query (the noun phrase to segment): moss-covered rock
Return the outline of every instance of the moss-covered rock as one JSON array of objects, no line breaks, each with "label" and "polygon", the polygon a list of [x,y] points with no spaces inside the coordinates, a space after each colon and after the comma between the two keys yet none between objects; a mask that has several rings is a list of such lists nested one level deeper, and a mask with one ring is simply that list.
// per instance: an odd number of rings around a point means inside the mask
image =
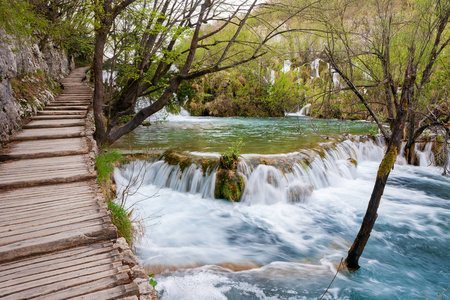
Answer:
[{"label": "moss-covered rock", "polygon": [[215,198],[221,199],[225,199],[229,200],[233,202],[239,202],[245,187],[245,181],[243,176],[236,171],[232,170],[220,169],[217,173],[216,177],[215,190]]},{"label": "moss-covered rock", "polygon": [[194,163],[191,158],[185,155],[180,154],[170,150],[169,150],[164,153],[164,161],[169,164],[172,165],[179,165],[180,168],[182,172],[187,168],[191,166]]}]

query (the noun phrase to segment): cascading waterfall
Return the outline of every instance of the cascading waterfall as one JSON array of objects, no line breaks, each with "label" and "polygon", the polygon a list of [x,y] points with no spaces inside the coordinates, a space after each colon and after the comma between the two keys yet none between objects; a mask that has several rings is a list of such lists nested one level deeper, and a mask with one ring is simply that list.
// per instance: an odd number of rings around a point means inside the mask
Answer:
[{"label": "cascading waterfall", "polygon": [[[297,202],[304,202],[314,190],[336,185],[342,179],[356,179],[356,165],[363,161],[381,161],[385,145],[381,138],[374,141],[366,138],[354,137],[350,140],[346,140],[342,142],[326,144],[321,148],[294,153],[278,155],[244,155],[238,165],[238,171],[246,177],[246,187],[241,202],[249,204],[267,204]],[[126,180],[131,180],[136,170],[146,170],[139,173],[140,181],[160,187],[167,187],[173,190],[184,193],[199,194],[204,198],[214,198],[215,177],[217,169],[208,168],[205,172],[194,163],[187,167],[182,168],[178,165],[172,165],[161,160],[152,163],[141,161],[132,162],[130,166],[117,171],[116,177],[122,177]],[[426,144],[422,151],[416,150],[420,166],[428,166],[434,164],[434,155],[432,151],[432,142]],[[405,159],[399,155],[396,164],[405,164]]]},{"label": "cascading waterfall", "polygon": [[214,194],[215,171],[208,175],[204,175],[201,169],[197,165],[193,164],[183,170],[177,165],[171,165],[163,161],[157,161],[153,163],[138,160],[132,162],[125,168],[115,170],[115,179],[121,182],[127,181],[130,182],[134,182],[135,184],[127,187],[132,190],[136,189],[142,184],[151,184],[160,187],[167,187],[176,191],[185,193],[200,194],[204,198],[212,198]]}]

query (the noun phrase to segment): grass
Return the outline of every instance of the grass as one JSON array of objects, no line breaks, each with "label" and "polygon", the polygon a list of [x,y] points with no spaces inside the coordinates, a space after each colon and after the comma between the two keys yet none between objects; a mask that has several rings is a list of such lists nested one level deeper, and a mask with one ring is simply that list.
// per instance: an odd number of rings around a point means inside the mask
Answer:
[{"label": "grass", "polygon": [[111,200],[106,202],[111,213],[111,218],[113,223],[117,228],[119,236],[124,237],[130,246],[132,245],[135,235],[135,231],[133,226],[133,222],[130,218],[130,213],[128,213],[124,207],[117,203]]},{"label": "grass", "polygon": [[111,150],[113,151],[106,152],[97,156],[96,158],[97,178],[99,185],[109,184],[107,183],[112,184],[112,174],[114,170],[116,163],[120,162],[123,158],[122,154],[116,150]]},{"label": "grass", "polygon": [[118,231],[118,235],[125,238],[129,245],[131,246],[135,238],[135,230],[133,226],[133,221],[131,218],[131,213],[126,210],[124,206],[115,202],[115,194],[113,181],[112,177],[114,169],[117,163],[123,160],[122,154],[117,149],[100,154],[96,158],[97,180],[106,199],[107,204],[111,214],[111,218]]}]

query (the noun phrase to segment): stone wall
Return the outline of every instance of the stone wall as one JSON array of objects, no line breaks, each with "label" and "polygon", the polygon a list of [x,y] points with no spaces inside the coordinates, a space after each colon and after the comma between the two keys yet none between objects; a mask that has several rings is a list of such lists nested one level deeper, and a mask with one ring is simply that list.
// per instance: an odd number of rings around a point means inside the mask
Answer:
[{"label": "stone wall", "polygon": [[[69,59],[68,55],[58,46],[49,41],[40,47],[36,42],[25,41],[24,38],[16,39],[14,37],[0,38],[0,143],[7,142],[11,134],[21,129],[22,124],[21,119],[28,116],[34,115],[38,109],[53,99],[54,95],[54,86],[56,82],[74,68],[74,64],[73,59]],[[15,95],[11,83],[13,82],[15,85],[20,87],[21,83],[28,82],[36,87],[29,99],[24,99]]]}]

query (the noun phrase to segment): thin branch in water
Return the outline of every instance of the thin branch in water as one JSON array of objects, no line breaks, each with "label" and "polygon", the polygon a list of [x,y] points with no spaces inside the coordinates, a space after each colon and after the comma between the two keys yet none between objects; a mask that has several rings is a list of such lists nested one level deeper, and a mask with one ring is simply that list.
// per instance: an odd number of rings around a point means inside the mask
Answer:
[{"label": "thin branch in water", "polygon": [[343,258],[342,256],[340,263],[334,276],[332,280],[329,285],[325,291],[319,299],[320,300],[324,299],[323,298],[326,294],[334,281],[341,269],[342,266],[343,268]]}]

